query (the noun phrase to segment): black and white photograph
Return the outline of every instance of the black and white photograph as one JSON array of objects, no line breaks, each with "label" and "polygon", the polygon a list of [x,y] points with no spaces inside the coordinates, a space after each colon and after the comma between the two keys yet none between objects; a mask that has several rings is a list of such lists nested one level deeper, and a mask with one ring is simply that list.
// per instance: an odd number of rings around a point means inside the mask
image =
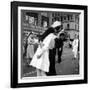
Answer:
[{"label": "black and white photograph", "polygon": [[47,11],[43,11],[25,10],[21,10],[21,48],[22,48],[21,53],[22,54],[21,59],[21,63],[22,63],[21,68],[22,70],[21,75],[22,79],[24,77],[29,77],[48,76],[67,75],[76,75],[80,74],[80,62],[79,64],[80,58],[79,56],[80,52],[80,38],[79,40],[80,25],[79,21],[81,13],[75,12],[59,12],[51,11],[53,12]]},{"label": "black and white photograph", "polygon": [[72,80],[70,81],[77,80],[84,80],[85,76],[85,70],[84,72],[85,64],[84,66],[85,63],[84,58],[85,60],[84,49],[85,45],[84,44],[85,33],[84,31],[85,27],[84,22],[85,24],[85,14],[84,10],[80,9],[75,9],[61,8],[43,7],[35,7],[31,6],[31,7],[24,6],[24,7],[20,5],[17,9],[18,13],[17,11],[18,23],[17,28],[18,37],[17,39],[18,47],[17,52],[18,57],[17,62],[17,82],[20,83],[36,83],[41,82],[39,83],[46,82],[65,81],[67,81]]}]

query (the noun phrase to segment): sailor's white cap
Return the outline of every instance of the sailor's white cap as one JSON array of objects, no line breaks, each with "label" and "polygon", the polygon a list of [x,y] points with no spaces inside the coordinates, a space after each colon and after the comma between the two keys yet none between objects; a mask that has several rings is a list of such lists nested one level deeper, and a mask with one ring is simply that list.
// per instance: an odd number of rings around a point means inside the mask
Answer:
[{"label": "sailor's white cap", "polygon": [[54,28],[61,25],[61,22],[60,21],[56,21],[50,26]]}]

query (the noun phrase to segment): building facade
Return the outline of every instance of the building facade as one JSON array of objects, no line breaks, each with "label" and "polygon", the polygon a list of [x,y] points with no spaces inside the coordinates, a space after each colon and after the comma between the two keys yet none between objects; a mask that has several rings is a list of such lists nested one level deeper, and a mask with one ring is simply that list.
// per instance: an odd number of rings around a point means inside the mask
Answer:
[{"label": "building facade", "polygon": [[79,17],[80,13],[65,12],[52,12],[38,11],[33,11],[23,10],[21,14],[22,14],[22,20],[21,18],[22,22],[21,20],[22,24],[21,22],[22,28],[22,30],[25,32],[30,32],[30,31],[41,34],[49,27],[51,26],[53,22],[57,20],[62,22],[63,28],[64,28],[66,32],[68,32],[69,35],[70,33],[70,37],[73,38],[74,38],[74,34],[78,34],[79,32]]}]

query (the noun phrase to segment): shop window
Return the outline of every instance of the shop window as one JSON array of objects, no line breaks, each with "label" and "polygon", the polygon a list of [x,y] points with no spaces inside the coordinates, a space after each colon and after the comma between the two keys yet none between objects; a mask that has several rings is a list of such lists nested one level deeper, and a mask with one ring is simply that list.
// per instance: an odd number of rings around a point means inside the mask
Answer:
[{"label": "shop window", "polygon": [[67,15],[68,21],[70,18],[69,17],[71,16]]},{"label": "shop window", "polygon": [[68,25],[67,23],[67,29],[71,28],[70,27],[69,23]]},{"label": "shop window", "polygon": [[42,16],[41,25],[41,27],[48,27],[49,23],[49,18],[44,16]]},{"label": "shop window", "polygon": [[66,16],[64,16],[64,20],[66,20]]},{"label": "shop window", "polygon": [[38,14],[33,12],[26,12],[25,19],[27,22],[28,20],[28,24],[32,25],[37,26],[38,22]]},{"label": "shop window", "polygon": [[61,21],[63,21],[63,17],[61,15]]}]

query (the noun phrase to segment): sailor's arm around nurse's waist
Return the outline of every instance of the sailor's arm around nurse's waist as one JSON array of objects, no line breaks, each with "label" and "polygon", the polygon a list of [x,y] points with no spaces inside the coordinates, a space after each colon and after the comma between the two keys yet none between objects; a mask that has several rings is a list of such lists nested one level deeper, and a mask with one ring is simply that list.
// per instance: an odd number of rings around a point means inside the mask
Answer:
[{"label": "sailor's arm around nurse's waist", "polygon": [[50,34],[46,39],[44,43],[43,41],[43,47],[42,45],[41,52],[38,54],[40,55],[44,53],[45,51],[49,49],[50,45],[51,43],[52,45],[52,40],[54,35]]}]

